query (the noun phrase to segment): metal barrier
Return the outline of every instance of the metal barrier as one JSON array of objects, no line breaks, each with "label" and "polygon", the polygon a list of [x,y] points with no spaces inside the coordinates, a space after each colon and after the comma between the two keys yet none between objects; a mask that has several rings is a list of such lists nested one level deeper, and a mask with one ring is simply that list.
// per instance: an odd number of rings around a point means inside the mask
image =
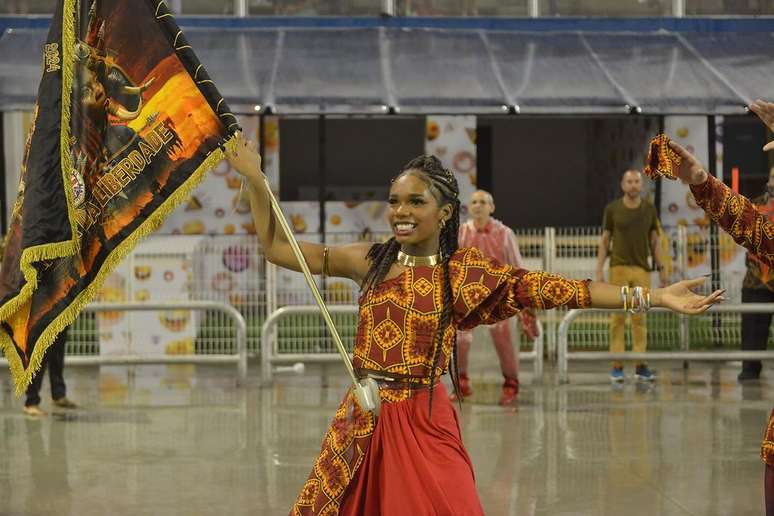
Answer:
[{"label": "metal barrier", "polygon": [[[263,385],[269,385],[273,380],[274,371],[272,367],[274,363],[317,362],[337,362],[341,359],[338,354],[333,351],[325,353],[279,353],[275,329],[281,319],[303,314],[319,314],[319,309],[316,305],[284,306],[271,313],[264,323],[261,333],[261,377]],[[543,342],[544,334],[542,324],[538,321],[538,335],[534,342],[532,351],[519,353],[519,360],[533,360],[534,382],[542,382],[543,370]],[[356,315],[359,309],[358,305],[329,305],[330,314],[343,314]]]},{"label": "metal barrier", "polygon": [[[574,320],[587,313],[614,312],[622,312],[622,309],[573,309],[568,312],[561,322],[558,333],[559,342],[558,359],[559,381],[563,383],[568,383],[568,366],[570,360],[596,361],[605,360],[637,360],[650,361],[673,360],[726,361],[749,360],[774,360],[774,351],[715,351],[703,352],[689,351],[689,343],[685,342],[681,351],[667,352],[646,352],[642,353],[626,352],[621,353],[603,352],[568,352],[569,329]],[[707,313],[729,314],[760,313],[774,313],[774,303],[745,303],[747,304],[717,305],[710,308]],[[648,312],[671,312],[663,308],[657,308]]]},{"label": "metal barrier", "polygon": [[[246,380],[247,370],[247,326],[244,318],[239,311],[232,306],[221,302],[211,301],[185,301],[183,302],[165,302],[161,303],[141,302],[115,303],[93,303],[86,306],[82,311],[95,312],[126,311],[144,311],[186,309],[195,310],[217,310],[231,318],[236,329],[236,337],[237,353],[233,355],[214,354],[210,355],[168,355],[146,356],[133,354],[117,355],[66,356],[66,365],[107,365],[130,364],[159,364],[202,363],[211,364],[236,363],[238,368],[237,383],[242,386]],[[7,366],[7,360],[0,360],[0,365]]]},{"label": "metal barrier", "polygon": [[[342,360],[336,352],[310,353],[278,353],[278,339],[274,330],[281,319],[296,315],[320,314],[320,309],[315,305],[297,305],[295,306],[287,306],[279,308],[269,315],[263,325],[261,332],[261,380],[264,385],[270,385],[273,379],[272,363],[317,362],[337,362]],[[359,306],[355,305],[329,305],[330,314],[357,314]]]},{"label": "metal barrier", "polygon": [[[121,295],[106,292],[99,301],[112,302],[143,299],[140,294],[150,295],[149,300],[161,302],[191,299],[218,302],[237,309],[247,324],[247,352],[253,354],[265,345],[260,341],[261,331],[268,316],[284,306],[292,307],[308,305],[312,300],[300,274],[281,269],[263,260],[260,247],[254,235],[201,236],[199,241],[181,246],[168,243],[170,235],[160,237],[161,243],[137,249],[127,260],[121,283],[114,285]],[[731,302],[738,302],[744,268],[739,262],[744,252],[722,234],[717,238],[710,238],[709,231],[697,226],[680,226],[675,228],[664,227],[664,247],[670,249],[672,281],[701,274],[715,268],[717,286],[727,288]],[[593,277],[596,264],[596,246],[602,229],[597,227],[557,228],[517,228],[516,233],[525,267],[531,270],[541,269],[575,278]],[[711,313],[696,318],[657,312],[648,318],[649,349],[653,351],[686,351],[687,343],[712,342],[733,350],[740,340],[740,317],[738,313]],[[274,340],[269,355],[279,361],[330,360],[332,348],[321,319],[313,312],[294,312],[273,326],[269,341]],[[222,309],[203,313],[195,340],[196,352],[202,361],[220,361],[216,356],[236,353],[232,323]],[[71,362],[97,363],[110,357],[99,357],[101,321],[92,314],[86,314],[74,323],[69,334],[66,351]],[[572,344],[582,328],[582,347],[591,352],[607,352],[608,342],[607,319],[599,313],[596,320],[586,318],[569,333]],[[343,278],[327,278],[318,281],[330,306],[353,306],[360,295],[358,284]],[[552,359],[559,356],[559,327],[567,310],[539,311],[544,355]],[[166,282],[147,282],[140,285],[133,280],[139,266],[158,270],[173,268],[176,279],[181,274],[189,274],[188,285],[171,293]],[[354,308],[344,308],[340,315],[345,343],[351,347],[354,342]],[[341,243],[359,241],[363,233],[331,233],[324,239]],[[320,234],[305,234],[304,239],[322,241]],[[172,355],[167,361],[188,361],[186,357]],[[373,234],[372,238],[381,239],[387,234]],[[138,356],[135,363],[146,359]]]},{"label": "metal barrier", "polygon": [[[745,250],[734,243],[726,233],[718,232],[716,238],[706,225],[694,225],[663,226],[660,244],[670,283],[711,273],[713,278],[704,286],[705,293],[715,288],[725,288],[730,303],[739,303],[746,268],[744,262]],[[712,313],[698,317],[690,317],[669,313],[657,313],[647,318],[648,348],[654,351],[685,351],[688,341],[707,340],[727,348],[738,347],[741,333],[740,317],[738,313]],[[544,270],[571,278],[594,278],[597,258],[597,247],[602,231],[602,227],[572,227],[556,228],[546,227],[545,231]],[[591,351],[606,351],[608,347],[607,319],[599,313],[596,319],[584,317],[584,330],[583,347]],[[549,359],[558,357],[558,328],[567,311],[561,308],[539,314],[546,328],[546,346]],[[652,286],[658,285],[658,274],[651,273]],[[609,282],[609,268],[605,266],[605,277]]]}]

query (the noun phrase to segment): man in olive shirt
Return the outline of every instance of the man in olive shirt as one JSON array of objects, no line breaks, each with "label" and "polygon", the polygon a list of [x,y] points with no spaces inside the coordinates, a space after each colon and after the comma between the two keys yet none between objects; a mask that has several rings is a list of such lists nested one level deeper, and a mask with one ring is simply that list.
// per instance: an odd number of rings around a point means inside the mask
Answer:
[{"label": "man in olive shirt", "polygon": [[[599,244],[596,277],[597,281],[604,281],[603,268],[608,255],[612,238],[612,251],[610,255],[610,275],[609,282],[616,285],[650,287],[650,271],[649,256],[653,256],[653,265],[659,270],[662,284],[666,279],[659,252],[659,224],[655,207],[650,203],[642,199],[642,176],[638,170],[628,170],[623,174],[621,185],[624,196],[608,204],[604,211],[603,226],[603,233]],[[610,352],[621,352],[625,351],[624,336],[626,314],[615,313],[611,316],[610,331]],[[632,319],[632,339],[634,352],[646,352],[646,329],[644,314],[633,314]],[[651,381],[656,377],[644,362],[639,362],[636,367],[635,376],[638,380]],[[610,380],[616,382],[624,382],[623,362],[614,362]]]}]

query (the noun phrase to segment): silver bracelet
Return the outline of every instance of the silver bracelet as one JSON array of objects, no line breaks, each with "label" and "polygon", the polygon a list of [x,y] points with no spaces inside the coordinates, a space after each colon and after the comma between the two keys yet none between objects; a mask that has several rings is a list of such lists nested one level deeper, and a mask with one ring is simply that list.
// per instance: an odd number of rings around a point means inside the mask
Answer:
[{"label": "silver bracelet", "polygon": [[623,286],[622,285],[620,294],[622,299],[623,306],[623,310],[626,311],[629,309],[628,296],[629,298],[629,287],[627,286]]},{"label": "silver bracelet", "polygon": [[645,288],[637,286],[633,288],[631,313],[642,313],[648,311],[650,308],[650,295],[649,290],[646,294]]},{"label": "silver bracelet", "polygon": [[632,314],[641,312],[643,303],[642,296],[642,288],[638,286],[632,288],[632,301],[630,311]]}]

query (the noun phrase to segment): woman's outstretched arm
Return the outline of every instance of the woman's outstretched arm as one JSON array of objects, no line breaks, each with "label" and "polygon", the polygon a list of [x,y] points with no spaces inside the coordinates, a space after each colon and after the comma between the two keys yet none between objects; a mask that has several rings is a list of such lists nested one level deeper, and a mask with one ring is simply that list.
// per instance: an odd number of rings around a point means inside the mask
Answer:
[{"label": "woman's outstretched arm", "polygon": [[[651,306],[667,308],[676,312],[687,314],[698,314],[704,312],[713,304],[722,301],[724,290],[718,290],[707,296],[696,294],[691,290],[699,287],[705,282],[706,278],[702,277],[696,279],[680,281],[664,288],[657,288],[650,291],[651,297]],[[589,287],[592,308],[623,308],[623,303],[620,286],[599,282],[590,282]]]},{"label": "woman's outstretched arm", "polygon": [[[621,287],[601,282],[568,279],[560,275],[539,271],[529,271],[502,264],[482,254],[479,250],[471,248],[458,251],[450,262],[453,295],[455,300],[455,314],[458,329],[467,329],[482,324],[491,324],[515,315],[524,308],[547,309],[560,307],[577,308],[598,308],[619,309],[624,307]],[[707,278],[680,281],[665,288],[650,289],[650,307],[664,307],[683,314],[696,314],[704,312],[713,304],[723,301],[723,290],[718,290],[707,296],[696,294],[691,290],[700,286]],[[629,290],[627,297],[627,306],[631,307],[633,291]]]}]

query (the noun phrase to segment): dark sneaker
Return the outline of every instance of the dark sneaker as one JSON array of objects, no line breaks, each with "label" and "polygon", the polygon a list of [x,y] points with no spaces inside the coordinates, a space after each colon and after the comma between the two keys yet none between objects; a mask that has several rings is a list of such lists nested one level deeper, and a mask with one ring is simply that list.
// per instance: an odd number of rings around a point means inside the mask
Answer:
[{"label": "dark sneaker", "polygon": [[635,378],[639,381],[646,381],[650,382],[655,380],[656,376],[653,371],[648,368],[646,364],[641,364],[636,367]]},{"label": "dark sneaker", "polygon": [[611,382],[616,383],[623,383],[625,379],[624,375],[624,371],[622,367],[613,367],[610,374],[610,378]]}]

